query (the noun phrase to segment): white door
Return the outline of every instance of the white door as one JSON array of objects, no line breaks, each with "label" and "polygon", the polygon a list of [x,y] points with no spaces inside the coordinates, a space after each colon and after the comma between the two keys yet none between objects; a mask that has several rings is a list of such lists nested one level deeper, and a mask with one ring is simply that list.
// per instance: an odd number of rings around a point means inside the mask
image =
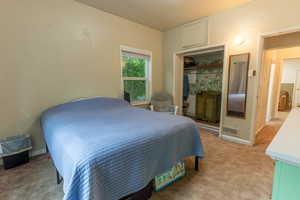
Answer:
[{"label": "white door", "polygon": [[295,91],[294,104],[296,107],[300,107],[300,70],[297,70],[297,75],[296,80]]}]

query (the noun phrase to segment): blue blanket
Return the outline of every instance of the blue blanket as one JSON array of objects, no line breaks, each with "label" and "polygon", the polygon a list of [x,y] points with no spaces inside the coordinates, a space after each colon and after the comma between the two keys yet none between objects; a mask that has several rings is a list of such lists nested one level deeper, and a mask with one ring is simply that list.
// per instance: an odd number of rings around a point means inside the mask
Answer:
[{"label": "blue blanket", "polygon": [[134,107],[122,100],[109,98],[101,97],[63,104],[49,109],[42,114],[41,123],[45,140],[54,163],[59,172],[64,179],[64,200],[116,200],[127,195],[138,191],[147,185],[156,175],[160,175],[168,170],[177,162],[187,157],[196,155],[202,158],[203,154],[203,150],[197,126],[192,120],[184,117],[152,112]]}]

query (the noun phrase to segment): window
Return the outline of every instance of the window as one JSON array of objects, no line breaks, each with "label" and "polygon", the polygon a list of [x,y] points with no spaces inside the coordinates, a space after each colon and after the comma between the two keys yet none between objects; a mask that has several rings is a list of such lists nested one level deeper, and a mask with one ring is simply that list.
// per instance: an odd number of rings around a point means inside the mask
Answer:
[{"label": "window", "polygon": [[151,70],[151,52],[121,47],[122,71],[122,93],[126,92],[130,94],[130,99],[133,104],[140,104],[149,103],[150,98],[151,94],[151,78],[150,74]]}]

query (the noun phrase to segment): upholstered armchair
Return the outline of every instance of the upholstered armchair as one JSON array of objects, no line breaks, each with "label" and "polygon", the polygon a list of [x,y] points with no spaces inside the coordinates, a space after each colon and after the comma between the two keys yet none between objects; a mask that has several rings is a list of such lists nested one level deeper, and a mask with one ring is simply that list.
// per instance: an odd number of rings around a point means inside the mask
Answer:
[{"label": "upholstered armchair", "polygon": [[160,112],[166,113],[174,115],[177,115],[178,110],[178,106],[174,105],[173,102],[173,97],[170,95],[166,93],[158,93],[152,96],[154,97],[151,98],[151,102],[150,109],[151,111]]}]

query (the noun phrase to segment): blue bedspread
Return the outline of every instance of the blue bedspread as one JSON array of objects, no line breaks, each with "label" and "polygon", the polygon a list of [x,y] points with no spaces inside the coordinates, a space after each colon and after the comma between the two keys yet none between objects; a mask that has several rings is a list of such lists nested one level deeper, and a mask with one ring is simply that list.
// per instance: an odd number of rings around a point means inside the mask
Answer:
[{"label": "blue bedspread", "polygon": [[45,140],[54,163],[59,172],[64,179],[64,200],[116,200],[127,195],[138,191],[144,187],[156,176],[168,170],[176,163],[184,158],[195,155],[203,157],[203,150],[197,126],[192,120],[184,117],[152,112],[142,109],[133,107],[124,100],[101,97],[63,104],[49,109],[43,113],[41,123]]}]

